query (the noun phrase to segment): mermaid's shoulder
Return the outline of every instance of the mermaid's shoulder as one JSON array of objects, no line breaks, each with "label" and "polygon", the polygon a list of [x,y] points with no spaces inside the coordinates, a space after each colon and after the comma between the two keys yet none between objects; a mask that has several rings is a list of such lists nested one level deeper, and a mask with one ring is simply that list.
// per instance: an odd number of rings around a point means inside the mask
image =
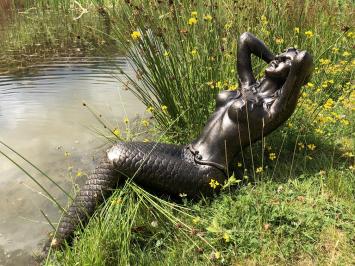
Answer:
[{"label": "mermaid's shoulder", "polygon": [[216,101],[216,107],[219,107],[224,105],[230,101],[233,100],[237,99],[241,97],[241,92],[238,90],[223,90],[225,91],[221,91],[217,96]]}]

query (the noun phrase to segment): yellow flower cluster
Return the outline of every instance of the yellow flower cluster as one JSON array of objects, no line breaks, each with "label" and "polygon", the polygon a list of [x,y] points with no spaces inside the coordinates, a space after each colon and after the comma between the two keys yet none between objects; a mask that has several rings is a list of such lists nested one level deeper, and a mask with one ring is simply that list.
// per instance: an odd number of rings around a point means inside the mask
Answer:
[{"label": "yellow flower cluster", "polygon": [[331,60],[327,59],[323,59],[322,57],[319,61],[321,65],[329,65],[331,62]]},{"label": "yellow flower cluster", "polygon": [[166,105],[162,105],[161,108],[162,112],[166,113],[168,108]]},{"label": "yellow flower cluster", "polygon": [[136,40],[141,37],[141,33],[137,31],[133,31],[131,34],[131,38],[134,40]]},{"label": "yellow flower cluster", "polygon": [[308,143],[307,148],[312,151],[315,150],[316,146],[315,144],[309,144]]},{"label": "yellow flower cluster", "polygon": [[275,39],[275,43],[278,45],[283,44],[281,43],[285,43],[284,42],[283,38],[279,37],[276,37]]},{"label": "yellow flower cluster", "polygon": [[315,34],[311,31],[307,31],[303,34],[305,34],[307,38],[312,38],[314,35]]},{"label": "yellow flower cluster", "polygon": [[262,173],[263,171],[263,167],[259,166],[261,167],[256,168],[256,171],[254,172],[258,173]]},{"label": "yellow flower cluster", "polygon": [[274,153],[270,153],[269,155],[269,159],[273,161],[274,160],[276,159],[276,154]]},{"label": "yellow flower cluster", "polygon": [[192,49],[194,50],[191,50],[191,54],[194,58],[197,54],[198,56],[198,53],[196,49]]},{"label": "yellow flower cluster", "polygon": [[265,15],[262,15],[261,18],[261,22],[263,26],[266,26],[268,23],[268,21]]},{"label": "yellow flower cluster", "polygon": [[211,179],[209,184],[211,188],[216,189],[219,185],[220,187],[220,184],[217,180],[213,179]]},{"label": "yellow flower cluster", "polygon": [[334,105],[334,101],[330,98],[329,98],[324,105],[324,108],[327,109],[331,109]]},{"label": "yellow flower cluster", "polygon": [[121,133],[119,129],[117,128],[115,128],[112,132],[116,137],[117,135],[117,137],[121,135]]},{"label": "yellow flower cluster", "polygon": [[188,25],[192,26],[193,25],[197,24],[198,20],[194,17],[191,17],[188,21]]},{"label": "yellow flower cluster", "polygon": [[203,18],[205,21],[211,21],[212,20],[212,16],[208,14],[206,15],[204,15]]},{"label": "yellow flower cluster", "polygon": [[145,119],[144,118],[141,122],[143,126],[148,127],[149,125],[149,121]]},{"label": "yellow flower cluster", "polygon": [[153,109],[155,108],[151,106],[149,107],[148,107],[146,111],[150,113],[153,113],[155,109]]}]

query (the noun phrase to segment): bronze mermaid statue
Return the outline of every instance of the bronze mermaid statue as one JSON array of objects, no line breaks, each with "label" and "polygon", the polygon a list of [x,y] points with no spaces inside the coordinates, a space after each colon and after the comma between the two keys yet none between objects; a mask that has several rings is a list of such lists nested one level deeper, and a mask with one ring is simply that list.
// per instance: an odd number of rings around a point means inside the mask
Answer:
[{"label": "bronze mermaid statue", "polygon": [[[212,195],[215,190],[209,184],[212,178],[222,184],[228,179],[227,170],[232,161],[244,148],[265,136],[277,128],[289,118],[295,109],[302,85],[308,81],[313,69],[313,58],[307,51],[300,51],[294,48],[289,48],[284,52],[275,56],[263,42],[250,33],[246,32],[241,35],[238,42],[237,65],[239,89],[234,91],[222,91],[217,95],[215,111],[211,115],[199,137],[188,144],[183,146],[161,143],[127,142],[117,143],[106,152],[104,158],[88,178],[68,209],[60,220],[56,233],[44,248],[46,254],[50,248],[61,248],[65,242],[70,243],[77,228],[86,224],[98,205],[111,195],[113,190],[129,178],[133,177],[133,182],[145,188],[174,196],[183,193],[193,198],[203,195]],[[252,54],[262,59],[268,64],[263,78],[256,80],[252,69],[251,58]]]}]

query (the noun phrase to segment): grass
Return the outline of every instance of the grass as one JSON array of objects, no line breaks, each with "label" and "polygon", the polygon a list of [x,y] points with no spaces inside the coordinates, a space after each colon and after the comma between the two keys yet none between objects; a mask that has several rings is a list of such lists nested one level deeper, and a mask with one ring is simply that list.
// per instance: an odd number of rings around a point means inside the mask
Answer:
[{"label": "grass", "polygon": [[[171,4],[167,1],[140,1],[119,2],[115,6],[105,2],[112,26],[110,35],[126,52],[136,69],[136,74],[127,85],[146,106],[154,120],[142,119],[138,129],[149,133],[150,140],[162,140],[173,143],[186,143],[198,134],[214,107],[214,96],[223,89],[236,89],[237,82],[235,70],[236,38],[244,31],[250,31],[263,40],[277,54],[285,48],[294,45],[313,54],[316,67],[311,82],[304,86],[297,110],[286,124],[268,137],[244,150],[235,163],[242,175],[236,175],[219,195],[193,203],[183,196],[177,204],[168,199],[155,197],[131,183],[116,192],[97,212],[85,230],[77,233],[73,248],[67,247],[63,253],[56,252],[47,265],[242,265],[350,265],[355,263],[354,253],[351,247],[355,245],[355,208],[353,200],[355,196],[354,163],[354,86],[353,82],[354,62],[352,51],[355,36],[351,18],[354,10],[351,1],[306,1],[302,4],[291,1],[178,1]],[[66,14],[72,6],[63,1],[52,7]],[[260,61],[254,60],[255,75],[261,76],[264,66]],[[109,134],[121,137],[119,129],[110,128]],[[82,5],[86,7],[91,5],[83,0]],[[132,134],[141,138],[141,134]],[[83,25],[78,25],[79,32]]]},{"label": "grass", "polygon": [[[17,9],[13,10],[0,10],[0,45],[2,48],[0,52],[0,73],[18,72],[27,66],[38,62],[42,62],[56,56],[87,56],[91,55],[120,53],[121,51],[109,36],[111,22],[104,8],[102,8],[99,1],[94,5],[92,1],[22,1],[22,5],[18,5]],[[110,1],[112,6],[114,6],[114,1]]]}]

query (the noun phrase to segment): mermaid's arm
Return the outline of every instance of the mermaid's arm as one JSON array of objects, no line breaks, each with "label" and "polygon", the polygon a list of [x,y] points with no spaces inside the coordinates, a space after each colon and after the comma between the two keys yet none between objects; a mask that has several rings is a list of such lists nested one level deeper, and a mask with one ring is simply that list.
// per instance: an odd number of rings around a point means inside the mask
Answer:
[{"label": "mermaid's arm", "polygon": [[264,43],[252,34],[248,32],[244,32],[240,37],[238,42],[237,63],[237,68],[239,77],[239,81],[241,85],[248,86],[256,82],[255,78],[253,74],[251,62],[251,54],[253,54],[264,60],[267,64],[272,60],[273,60],[274,56]]},{"label": "mermaid's arm", "polygon": [[276,99],[271,109],[272,114],[281,114],[287,111],[292,113],[296,106],[300,91],[302,85],[307,82],[312,72],[313,68],[313,58],[309,53],[305,51],[300,51],[293,60],[290,71],[286,80],[284,84],[280,90],[276,94]]},{"label": "mermaid's arm", "polygon": [[266,126],[272,130],[288,119],[292,114],[296,107],[297,101],[299,97],[302,85],[306,83],[310,77],[313,69],[313,58],[309,53],[305,51],[300,51],[293,60],[291,68],[287,78],[282,88],[275,93],[275,101],[271,106],[268,113],[269,114],[265,120]]}]

